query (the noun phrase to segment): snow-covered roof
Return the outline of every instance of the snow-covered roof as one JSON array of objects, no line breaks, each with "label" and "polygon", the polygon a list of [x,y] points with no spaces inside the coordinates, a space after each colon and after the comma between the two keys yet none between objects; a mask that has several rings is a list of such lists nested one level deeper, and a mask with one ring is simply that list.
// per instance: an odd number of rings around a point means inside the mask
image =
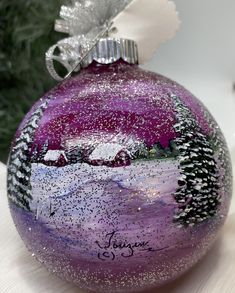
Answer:
[{"label": "snow-covered roof", "polygon": [[109,143],[102,143],[104,144],[99,144],[91,154],[89,157],[90,160],[98,160],[109,161],[113,161],[118,153],[123,150],[124,150],[124,146],[120,145],[121,144]]},{"label": "snow-covered roof", "polygon": [[62,154],[63,156],[67,161],[67,158],[65,152],[62,150],[48,150],[44,158],[45,161],[57,161],[60,157]]}]

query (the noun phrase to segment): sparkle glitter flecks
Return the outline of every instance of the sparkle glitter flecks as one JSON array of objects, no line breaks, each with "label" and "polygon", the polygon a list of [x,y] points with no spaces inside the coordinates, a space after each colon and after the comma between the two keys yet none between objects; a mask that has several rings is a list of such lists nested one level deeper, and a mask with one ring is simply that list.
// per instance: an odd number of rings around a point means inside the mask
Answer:
[{"label": "sparkle glitter flecks", "polygon": [[[35,105],[21,124],[14,141],[8,171],[8,192],[12,216],[19,232],[32,254],[52,272],[84,289],[99,292],[135,292],[162,284],[177,277],[190,268],[202,257],[212,244],[225,220],[228,211],[231,193],[231,171],[229,157],[223,137],[213,119],[201,103],[182,87],[162,76],[120,62],[109,66],[92,65],[79,75],[60,84]],[[177,108],[171,93],[180,98],[180,104]],[[191,128],[194,122],[201,130],[196,132]],[[201,143],[193,146],[196,134]]]}]

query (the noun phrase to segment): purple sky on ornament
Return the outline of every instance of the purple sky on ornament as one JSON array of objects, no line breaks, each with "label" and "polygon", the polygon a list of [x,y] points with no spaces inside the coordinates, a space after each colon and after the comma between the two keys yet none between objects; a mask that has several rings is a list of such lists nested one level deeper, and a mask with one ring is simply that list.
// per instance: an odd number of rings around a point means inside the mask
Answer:
[{"label": "purple sky on ornament", "polygon": [[[30,115],[43,100],[49,96],[52,98],[40,121],[39,126],[35,133],[34,144],[41,148],[48,138],[49,149],[62,149],[65,141],[74,138],[87,135],[87,141],[90,135],[106,132],[115,135],[120,134],[133,136],[138,140],[145,142],[149,147],[158,142],[164,147],[168,146],[170,141],[178,136],[174,130],[174,124],[176,123],[174,109],[170,96],[171,94],[178,95],[182,100],[192,111],[205,133],[209,133],[209,127],[204,118],[201,105],[190,93],[181,86],[165,77],[121,63],[117,66],[98,66],[94,64],[90,66],[72,79],[66,80],[58,85],[45,96],[33,107],[29,114]],[[23,128],[24,120],[21,126]]]}]

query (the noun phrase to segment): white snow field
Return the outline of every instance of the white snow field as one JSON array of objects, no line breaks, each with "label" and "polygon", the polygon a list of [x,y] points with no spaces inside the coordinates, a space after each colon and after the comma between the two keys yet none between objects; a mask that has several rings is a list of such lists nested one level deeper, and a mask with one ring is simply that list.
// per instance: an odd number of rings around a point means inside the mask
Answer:
[{"label": "white snow field", "polygon": [[168,158],[167,160],[135,161],[129,166],[113,168],[105,166],[93,166],[86,163],[79,163],[58,168],[46,166],[42,164],[32,164],[31,182],[33,199],[30,205],[31,210],[37,213],[37,217],[40,217],[41,211],[46,209],[50,212],[53,208],[53,203],[57,198],[66,197],[67,194],[75,193],[79,190],[87,197],[105,196],[105,189],[109,181],[120,187],[120,190],[125,189],[132,191],[137,191],[148,197],[149,200],[154,200],[165,195],[169,198],[175,191],[178,185],[177,183],[180,176],[179,167],[179,162]]}]

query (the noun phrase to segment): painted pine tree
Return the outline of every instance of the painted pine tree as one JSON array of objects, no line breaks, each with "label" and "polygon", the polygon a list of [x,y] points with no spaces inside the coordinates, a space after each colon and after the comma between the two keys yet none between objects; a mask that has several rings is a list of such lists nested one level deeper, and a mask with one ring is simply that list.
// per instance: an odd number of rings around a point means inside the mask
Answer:
[{"label": "painted pine tree", "polygon": [[67,150],[65,147],[65,153],[68,160],[69,164],[73,164],[82,163],[82,152],[80,148],[78,147],[69,147]]},{"label": "painted pine tree", "polygon": [[43,145],[40,151],[40,155],[39,158],[42,162],[43,161],[48,150],[49,143],[48,138]]},{"label": "painted pine tree", "polygon": [[147,159],[149,155],[148,147],[147,147],[145,143],[141,143],[138,147],[138,148],[135,153],[132,154],[131,157],[132,160],[141,159]]},{"label": "painted pine tree", "polygon": [[8,197],[10,201],[23,208],[30,211],[29,205],[31,198],[32,200],[30,179],[31,173],[31,164],[32,162],[30,156],[35,131],[41,118],[44,111],[47,107],[49,100],[48,98],[36,111],[34,111],[24,127],[21,131],[20,136],[15,140],[14,145],[11,152],[8,167]]},{"label": "painted pine tree", "polygon": [[217,154],[219,163],[221,167],[223,170],[223,172],[221,172],[221,182],[223,183],[223,187],[228,195],[232,193],[232,167],[228,147],[222,132],[220,128],[216,123],[214,119],[211,114],[207,111],[205,111],[204,115],[211,129],[210,140]]},{"label": "painted pine tree", "polygon": [[38,157],[39,153],[38,150],[38,145],[36,145],[32,151],[31,158],[32,163],[37,163],[38,161],[39,155]]},{"label": "painted pine tree", "polygon": [[214,152],[209,139],[200,128],[196,120],[190,111],[178,97],[172,96],[173,100],[174,100],[177,123],[174,127],[179,136],[176,140],[176,142],[179,152],[180,167],[181,177],[178,182],[179,187],[174,196],[175,199],[179,205],[179,209],[174,220],[185,226],[193,226],[198,223],[202,222],[216,215],[221,199],[219,194],[218,173],[217,166],[214,157]]}]

